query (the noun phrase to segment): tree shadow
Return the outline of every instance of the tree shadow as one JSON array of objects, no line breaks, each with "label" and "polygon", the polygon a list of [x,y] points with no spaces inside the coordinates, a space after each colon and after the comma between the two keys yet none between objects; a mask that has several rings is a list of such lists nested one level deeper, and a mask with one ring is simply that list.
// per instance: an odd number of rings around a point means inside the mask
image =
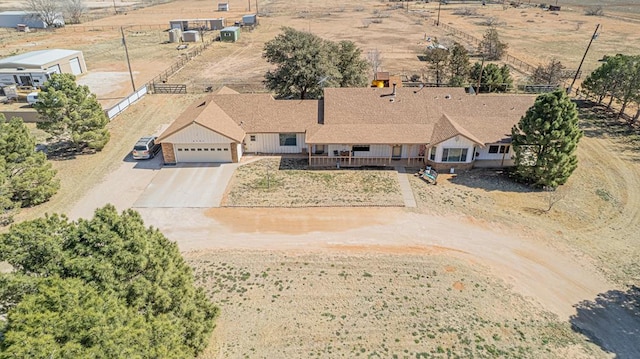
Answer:
[{"label": "tree shadow", "polygon": [[575,305],[577,313],[569,319],[573,330],[583,334],[592,342],[598,345],[606,352],[615,354],[617,359],[635,359],[640,358],[640,287],[632,286],[626,291],[612,290],[599,294],[593,301],[585,300]]},{"label": "tree shadow", "polygon": [[95,154],[96,151],[85,146],[78,148],[76,145],[69,141],[61,141],[46,145],[46,149],[42,151],[46,153],[48,160],[61,161],[72,160],[82,155],[88,155]]},{"label": "tree shadow", "polygon": [[486,191],[518,192],[519,193],[540,192],[540,190],[526,184],[517,182],[513,177],[510,170],[503,169],[475,168],[470,170],[458,173],[458,174],[447,179],[449,182],[472,188],[482,189]]},{"label": "tree shadow", "polygon": [[637,124],[631,123],[630,120],[623,118],[618,118],[617,112],[607,108],[605,105],[601,105],[589,100],[578,100],[576,102],[580,116],[580,126],[585,136],[593,138],[602,138],[604,137],[615,138],[617,143],[625,150],[640,151],[640,129]]}]

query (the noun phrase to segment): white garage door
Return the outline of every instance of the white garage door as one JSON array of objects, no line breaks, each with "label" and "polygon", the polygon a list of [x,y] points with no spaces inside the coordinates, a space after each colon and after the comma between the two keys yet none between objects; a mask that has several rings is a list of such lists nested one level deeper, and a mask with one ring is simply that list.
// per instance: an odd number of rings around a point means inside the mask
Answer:
[{"label": "white garage door", "polygon": [[78,58],[73,58],[69,60],[69,62],[71,69],[73,75],[78,75],[82,73],[82,70]]},{"label": "white garage door", "polygon": [[47,73],[51,74],[53,73],[60,74],[61,72],[60,67],[59,65],[55,65],[48,68],[47,69]]},{"label": "white garage door", "polygon": [[231,153],[229,144],[175,144],[176,152],[176,159],[178,163],[183,162],[231,162]]}]

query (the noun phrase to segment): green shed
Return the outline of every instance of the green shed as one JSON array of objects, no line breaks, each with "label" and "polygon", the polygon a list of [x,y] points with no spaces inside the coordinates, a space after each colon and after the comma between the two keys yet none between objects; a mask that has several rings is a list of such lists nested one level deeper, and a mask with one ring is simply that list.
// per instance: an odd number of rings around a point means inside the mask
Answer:
[{"label": "green shed", "polygon": [[221,41],[234,42],[238,40],[240,35],[240,27],[234,26],[230,27],[226,27],[220,31],[220,37]]}]

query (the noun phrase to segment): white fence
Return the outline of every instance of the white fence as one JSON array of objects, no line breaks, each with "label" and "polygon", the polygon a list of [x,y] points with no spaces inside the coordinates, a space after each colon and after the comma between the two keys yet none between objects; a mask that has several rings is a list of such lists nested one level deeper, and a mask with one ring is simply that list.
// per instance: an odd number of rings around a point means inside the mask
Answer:
[{"label": "white fence", "polygon": [[109,119],[110,120],[119,114],[132,104],[147,94],[147,86],[145,86],[131,94],[127,97],[114,106],[107,110],[106,113]]}]

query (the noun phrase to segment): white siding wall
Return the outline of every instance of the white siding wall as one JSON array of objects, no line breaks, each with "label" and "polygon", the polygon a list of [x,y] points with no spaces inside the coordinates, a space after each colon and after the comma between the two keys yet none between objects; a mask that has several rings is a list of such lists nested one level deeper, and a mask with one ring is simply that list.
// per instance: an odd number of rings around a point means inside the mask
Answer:
[{"label": "white siding wall", "polygon": [[[502,160],[504,155],[505,160],[512,158],[513,154],[513,149],[510,144],[488,144],[483,148],[478,147],[476,150],[479,154],[475,159],[482,160]],[[501,146],[509,146],[508,153],[488,153],[490,145]]]},{"label": "white siding wall", "polygon": [[444,148],[466,148],[468,151],[466,161],[466,163],[472,162],[473,153],[475,144],[464,136],[457,136],[438,144],[436,153],[435,162],[442,162],[442,154]]},{"label": "white siding wall", "polygon": [[[306,146],[305,141],[305,133],[296,133],[296,146],[280,146],[280,138],[279,133],[250,133],[245,136],[244,142],[246,146],[246,152],[257,153],[301,153]],[[251,136],[255,136],[255,141],[251,141]]]},{"label": "white siding wall", "polygon": [[[368,152],[358,151],[354,153],[354,157],[390,157],[392,153],[392,145],[388,145],[370,145],[370,149]],[[401,158],[413,157],[417,157],[419,154],[420,144],[408,145],[404,144],[402,147]],[[326,147],[328,147],[327,152],[330,157],[334,157],[334,151],[350,151],[353,145],[341,144],[331,144]]]},{"label": "white siding wall", "polygon": [[190,143],[231,143],[235,141],[205,128],[198,124],[194,123],[165,139],[163,142],[177,143],[181,143],[185,144]]},{"label": "white siding wall", "polygon": [[[358,151],[354,152],[353,157],[391,157],[391,145],[370,145],[370,151]],[[328,153],[330,157],[334,157],[334,151],[351,151],[352,145],[341,144],[337,145],[333,144],[328,146]]]},{"label": "white siding wall", "polygon": [[240,143],[235,144],[237,145],[238,161],[239,162],[242,157],[243,153],[243,145]]}]

